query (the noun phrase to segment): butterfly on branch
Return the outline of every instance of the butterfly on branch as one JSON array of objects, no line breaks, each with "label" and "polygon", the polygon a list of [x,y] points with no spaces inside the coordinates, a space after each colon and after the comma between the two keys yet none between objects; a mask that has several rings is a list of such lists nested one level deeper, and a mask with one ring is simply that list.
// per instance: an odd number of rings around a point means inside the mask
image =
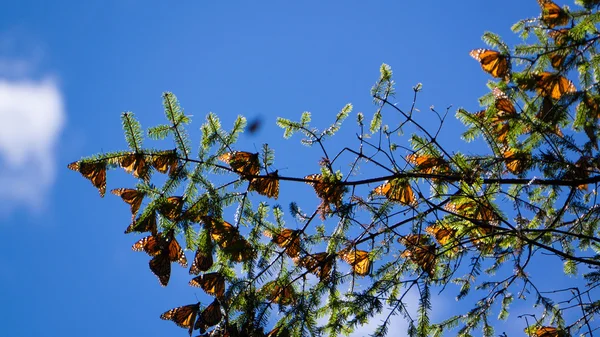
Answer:
[{"label": "butterfly on branch", "polygon": [[178,166],[179,168],[179,162],[176,150],[171,150],[167,151],[164,151],[154,154],[152,158],[152,165],[158,172],[163,173],[167,173],[168,171],[169,176],[173,176],[177,171]]},{"label": "butterfly on branch", "polygon": [[507,56],[497,51],[486,49],[475,49],[470,51],[470,56],[472,57],[480,63],[483,70],[493,76],[493,77],[507,79],[509,78],[510,70],[510,65],[509,60]]},{"label": "butterfly on branch", "polygon": [[414,153],[407,156],[407,162],[412,164],[418,172],[428,174],[437,174],[444,173],[450,171],[447,161],[442,158],[431,156],[433,155],[418,153]]},{"label": "butterfly on branch", "polygon": [[255,257],[255,251],[250,243],[241,236],[237,228],[225,221],[218,221],[210,219],[207,222],[211,238],[215,241],[222,251],[228,254],[234,262],[242,262],[250,260]]},{"label": "butterfly on branch", "polygon": [[362,276],[368,275],[370,273],[372,264],[369,258],[369,252],[362,250],[347,248],[339,252],[338,254],[342,260],[343,260],[351,266],[355,274]]},{"label": "butterfly on branch", "polygon": [[505,160],[505,165],[506,163],[507,170],[513,174],[518,175],[524,172],[530,165],[531,161],[531,157],[528,153],[519,151],[515,149],[511,148],[506,148],[502,154]]},{"label": "butterfly on branch", "polygon": [[131,212],[133,218],[136,215],[141,205],[143,199],[146,193],[135,189],[124,188],[112,189],[111,193],[120,197],[124,200],[123,201],[130,205]]},{"label": "butterfly on branch", "polygon": [[331,276],[335,255],[329,254],[325,252],[310,254],[294,259],[295,265],[305,268],[308,272],[317,276],[321,282],[328,282]]},{"label": "butterfly on branch", "polygon": [[541,326],[543,327],[534,328],[533,332],[535,335],[535,337],[566,337],[569,335],[563,330],[557,329],[556,327],[546,326]]},{"label": "butterfly on branch", "polygon": [[550,97],[558,101],[563,95],[567,94],[571,94],[576,92],[576,88],[572,82],[566,78],[558,74],[546,72],[542,72],[533,76],[536,80],[536,89],[539,94],[543,97]]},{"label": "butterfly on branch", "polygon": [[513,103],[508,96],[508,95],[498,88],[494,88],[493,93],[495,100],[494,106],[498,111],[498,116],[504,118],[513,116],[518,114],[516,110]]},{"label": "butterfly on branch", "polygon": [[538,0],[538,4],[540,5],[542,12],[541,21],[549,27],[547,28],[553,28],[556,26],[562,26],[568,24],[569,20],[569,16],[567,12],[556,4],[550,0]]},{"label": "butterfly on branch", "polygon": [[345,187],[341,183],[336,175],[333,175],[325,179],[322,174],[313,174],[305,177],[308,180],[306,184],[312,185],[317,195],[322,201],[319,207],[319,211],[322,217],[327,213],[331,212],[331,203],[337,207],[341,206],[343,195],[345,191]]},{"label": "butterfly on branch", "polygon": [[250,191],[254,191],[269,198],[277,199],[279,194],[279,186],[278,171],[273,171],[275,172],[268,173],[266,177],[261,177],[253,178],[250,182],[248,189]]},{"label": "butterfly on branch", "polygon": [[125,235],[132,232],[149,232],[154,235],[158,234],[157,233],[157,225],[156,212],[152,211],[151,213],[146,215],[142,214],[141,216],[134,220],[132,222],[125,231]]},{"label": "butterfly on branch", "polygon": [[213,263],[213,258],[212,253],[203,251],[198,249],[195,254],[193,262],[189,271],[190,274],[198,275],[202,271],[207,271],[212,267]]},{"label": "butterfly on branch", "polygon": [[296,302],[297,296],[292,285],[290,284],[284,285],[280,285],[279,281],[271,281],[262,286],[260,291],[266,295],[268,301],[282,305],[288,305],[292,304]]},{"label": "butterfly on branch", "polygon": [[230,165],[234,172],[238,173],[243,178],[249,175],[252,176],[258,175],[260,171],[260,164],[259,160],[258,153],[253,153],[241,151],[235,151],[231,152],[225,153],[218,157],[218,159]]},{"label": "butterfly on branch", "polygon": [[162,286],[167,286],[170,277],[171,267],[171,262],[176,262],[185,268],[187,267],[187,260],[181,247],[174,236],[174,232],[172,230],[166,233],[160,233],[146,237],[135,243],[131,248],[135,251],[143,251],[153,257],[149,263],[151,271],[157,276]]},{"label": "butterfly on branch", "polygon": [[221,306],[216,298],[212,303],[203,310],[195,324],[193,329],[199,329],[201,334],[205,333],[207,328],[217,325],[222,319]]},{"label": "butterfly on branch", "polygon": [[135,178],[142,179],[145,181],[148,181],[150,177],[148,173],[149,173],[149,167],[146,162],[144,154],[138,153],[129,153],[123,155],[119,157],[118,162],[121,167],[128,173],[132,173]]},{"label": "butterfly on branch", "polygon": [[166,199],[165,202],[161,203],[158,208],[159,213],[169,220],[176,221],[181,217],[182,213],[183,206],[184,204],[183,197],[179,196],[171,196]]},{"label": "butterfly on branch", "polygon": [[437,241],[443,246],[444,246],[451,242],[455,241],[456,230],[455,230],[448,226],[440,224],[432,225],[425,228],[425,232],[426,232],[434,236]]},{"label": "butterfly on branch", "polygon": [[300,233],[302,232],[299,230],[284,229],[278,232],[273,232],[269,230],[264,231],[264,235],[270,238],[272,238],[272,242],[283,248],[285,252],[289,257],[294,258],[298,256],[301,250]]},{"label": "butterfly on branch", "polygon": [[101,197],[103,197],[105,193],[106,189],[106,161],[89,162],[85,162],[79,161],[68,164],[68,168],[72,170],[80,172],[84,177],[90,180],[93,186],[97,188],[99,192]]},{"label": "butterfly on branch", "polygon": [[398,242],[406,246],[407,249],[401,254],[401,257],[408,258],[417,265],[430,276],[433,276],[434,270],[435,270],[436,250],[435,244],[428,244],[427,236],[422,234],[410,234],[400,238]]},{"label": "butterfly on branch", "polygon": [[200,303],[196,303],[175,308],[169,310],[161,314],[160,318],[164,320],[169,320],[174,321],[176,325],[180,327],[189,329],[189,335],[191,336],[196,322],[196,318],[198,313],[200,309]]},{"label": "butterfly on branch", "polygon": [[223,298],[225,291],[225,279],[223,275],[217,272],[212,272],[214,273],[209,273],[198,276],[192,279],[189,283],[190,286],[202,288],[207,294],[212,295],[218,298]]},{"label": "butterfly on branch", "polygon": [[387,181],[383,184],[375,188],[371,193],[374,195],[378,195],[385,196],[388,200],[401,203],[407,205],[415,205],[416,199],[412,189],[407,179],[402,179],[398,178]]}]

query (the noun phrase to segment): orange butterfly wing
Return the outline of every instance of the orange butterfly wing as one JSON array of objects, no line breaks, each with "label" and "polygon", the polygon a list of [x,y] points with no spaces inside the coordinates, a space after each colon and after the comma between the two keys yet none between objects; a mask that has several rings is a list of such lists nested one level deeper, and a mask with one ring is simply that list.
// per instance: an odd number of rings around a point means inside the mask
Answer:
[{"label": "orange butterfly wing", "polygon": [[333,265],[333,256],[325,252],[320,252],[322,253],[310,254],[300,258],[295,259],[295,263],[299,266],[304,267],[308,272],[313,274],[319,277],[320,281],[323,282],[329,280]]},{"label": "orange butterfly wing", "polygon": [[277,170],[268,174],[267,177],[263,177],[255,178],[251,180],[248,188],[249,191],[255,191],[260,194],[271,198],[277,199],[279,194],[279,182]]},{"label": "orange butterfly wing", "polygon": [[408,248],[400,255],[404,258],[409,258],[423,270],[431,276],[434,272],[436,256],[436,252],[435,245],[426,244],[427,242],[426,236],[421,234],[410,234],[398,240]]},{"label": "orange butterfly wing", "polygon": [[102,198],[104,196],[106,189],[106,162],[98,162],[94,163],[90,162],[72,162],[67,167],[72,170],[80,172],[84,177],[90,180],[93,186],[97,188]]},{"label": "orange butterfly wing", "polygon": [[157,225],[156,214],[157,213],[153,212],[149,215],[143,217],[143,215],[139,217],[131,223],[125,231],[125,233],[138,232],[149,232],[156,236],[157,232]]},{"label": "orange butterfly wing", "polygon": [[363,276],[369,274],[371,267],[371,262],[369,258],[369,252],[361,250],[353,250],[347,249],[340,252],[340,256],[342,260],[343,260],[353,267],[353,271],[358,275]]},{"label": "orange butterfly wing", "polygon": [[198,249],[195,254],[194,260],[190,269],[189,273],[191,274],[198,275],[202,271],[206,271],[212,267],[213,263],[213,258],[212,254],[204,252]]},{"label": "orange butterfly wing", "polygon": [[152,165],[158,172],[163,173],[169,172],[169,175],[173,175],[176,171],[179,163],[178,161],[177,154],[175,150],[167,151],[155,154],[152,159]]},{"label": "orange butterfly wing", "polygon": [[416,199],[413,192],[411,187],[407,180],[399,179],[394,179],[385,183],[375,188],[371,193],[375,195],[380,195],[384,196],[391,201],[395,201],[406,205],[410,205],[415,203]]},{"label": "orange butterfly wing", "polygon": [[168,283],[170,278],[171,268],[171,262],[169,259],[168,255],[162,254],[153,257],[149,262],[149,266],[151,271],[156,275],[160,282],[161,286],[165,287]]},{"label": "orange butterfly wing", "polygon": [[479,62],[484,71],[497,78],[506,78],[510,71],[510,67],[508,57],[504,55],[497,51],[485,49],[475,49],[470,52],[470,56]]},{"label": "orange butterfly wing", "polygon": [[204,333],[208,327],[216,325],[221,321],[222,317],[221,309],[218,300],[215,299],[212,303],[203,310],[199,318],[194,327],[194,329],[199,329],[200,333]]},{"label": "orange butterfly wing", "polygon": [[569,20],[569,16],[563,9],[553,2],[549,0],[538,0],[538,4],[539,4],[542,10],[542,14],[541,21],[546,24],[550,29],[556,26],[560,26],[568,24]]},{"label": "orange butterfly wing", "polygon": [[120,166],[128,173],[132,173],[134,177],[143,179],[147,181],[149,178],[148,172],[149,168],[145,160],[144,154],[129,153],[121,156],[118,161]]},{"label": "orange butterfly wing", "polygon": [[258,175],[260,171],[260,164],[259,160],[258,153],[253,153],[241,151],[236,151],[232,152],[226,153],[218,157],[222,161],[230,165],[231,168],[237,173],[243,176],[250,175]]},{"label": "orange butterfly wing", "polygon": [[169,310],[161,314],[160,318],[164,320],[170,320],[176,323],[177,326],[184,328],[188,328],[190,336],[191,336],[194,326],[195,321],[196,323],[196,317],[199,311],[200,307],[200,303],[195,304],[187,305]]},{"label": "orange butterfly wing", "polygon": [[301,248],[300,241],[300,230],[282,229],[278,234],[267,231],[264,232],[265,236],[272,238],[272,242],[285,249],[287,255],[293,258],[298,256],[300,252]]},{"label": "orange butterfly wing", "polygon": [[212,273],[208,273],[194,278],[188,283],[192,286],[201,288],[208,294],[216,296],[217,298],[221,298],[224,294],[225,290],[225,279],[223,275],[217,272]]},{"label": "orange butterfly wing", "polygon": [[184,204],[182,196],[172,196],[167,198],[165,203],[161,204],[158,208],[158,211],[165,217],[170,220],[174,221],[178,220],[182,213],[182,209]]},{"label": "orange butterfly wing", "polygon": [[571,94],[576,92],[576,88],[572,82],[566,78],[557,74],[546,72],[537,75],[536,87],[539,94],[544,97],[550,97],[557,100],[561,98],[565,94]]},{"label": "orange butterfly wing", "polygon": [[143,200],[145,193],[134,189],[124,188],[115,189],[111,190],[111,193],[116,195],[122,198],[126,203],[130,205],[132,216],[135,216],[139,209]]},{"label": "orange butterfly wing", "polygon": [[293,304],[296,300],[296,296],[293,288],[289,283],[287,286],[283,286],[279,285],[277,281],[272,281],[267,283],[263,286],[261,290],[267,292],[267,300],[283,305],[288,305]]}]

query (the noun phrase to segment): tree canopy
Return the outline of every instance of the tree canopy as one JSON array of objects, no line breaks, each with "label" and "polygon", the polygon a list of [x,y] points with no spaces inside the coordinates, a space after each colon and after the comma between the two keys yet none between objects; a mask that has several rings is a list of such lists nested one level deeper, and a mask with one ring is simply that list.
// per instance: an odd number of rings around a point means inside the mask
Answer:
[{"label": "tree canopy", "polygon": [[[519,21],[512,27],[524,42],[510,47],[497,35],[487,31],[482,38],[488,46],[469,53],[491,77],[488,94],[480,98],[482,111],[456,110],[456,116],[465,126],[462,147],[451,148],[439,139],[450,110],[420,112],[414,107],[423,86],[415,85],[410,102],[396,100],[392,68],[384,63],[371,93],[376,107],[374,114],[353,113],[351,104],[344,105],[327,127],[311,125],[311,113],[303,112],[298,120],[276,119],[286,138],[297,138],[318,153],[320,171],[289,177],[277,170],[286,164],[277,162],[274,150],[265,143],[260,152],[252,152],[237,140],[248,124],[241,115],[230,128],[223,127],[217,115],[209,112],[202,125],[199,145],[188,136],[190,121],[172,92],[162,94],[166,123],[145,129],[130,111],[120,115],[128,150],[94,155],[69,164],[68,168],[80,172],[105,196],[108,170],[121,168],[138,180],[136,186],[111,189],[131,207],[132,219],[124,233],[146,233],[131,247],[150,256],[149,266],[163,287],[169,285],[172,261],[189,268],[191,286],[202,288],[210,300],[191,300],[159,316],[201,336],[336,336],[349,334],[376,315],[385,314],[371,336],[397,335],[388,330],[391,320],[406,319],[410,336],[474,335],[495,336],[503,331],[498,321],[523,320],[527,336],[593,336],[600,328],[597,321],[600,310],[600,235],[597,190],[600,179],[600,156],[598,141],[600,109],[598,31],[600,0],[578,0],[573,8],[561,7],[549,0],[539,0],[540,16]],[[451,313],[442,321],[431,320],[436,292],[470,304],[470,309]],[[287,188],[296,190],[308,183],[319,202],[315,208],[309,200],[278,200],[282,180]],[[539,265],[563,263],[563,273],[574,280],[572,288],[548,288],[548,279],[560,278]],[[332,151],[327,143],[342,128],[355,128],[356,138],[346,140],[344,149]],[[511,306],[527,304],[518,317],[510,316]],[[474,153],[466,143],[486,144],[482,153]],[[165,144],[156,148],[143,145],[146,137]],[[418,294],[417,308],[408,306],[410,294]],[[343,125],[350,116],[355,125]]]}]

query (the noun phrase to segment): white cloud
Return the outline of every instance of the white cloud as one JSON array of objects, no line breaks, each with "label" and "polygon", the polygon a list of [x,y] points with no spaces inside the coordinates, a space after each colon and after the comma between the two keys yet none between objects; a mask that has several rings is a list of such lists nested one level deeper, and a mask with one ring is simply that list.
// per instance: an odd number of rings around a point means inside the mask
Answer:
[{"label": "white cloud", "polygon": [[48,190],[52,185],[55,179],[56,153],[56,145],[65,121],[65,115],[62,95],[55,80],[48,78],[36,81],[32,80],[11,80],[0,78],[0,209],[2,213],[12,210],[15,206],[23,206],[34,211],[40,211],[43,207]]}]

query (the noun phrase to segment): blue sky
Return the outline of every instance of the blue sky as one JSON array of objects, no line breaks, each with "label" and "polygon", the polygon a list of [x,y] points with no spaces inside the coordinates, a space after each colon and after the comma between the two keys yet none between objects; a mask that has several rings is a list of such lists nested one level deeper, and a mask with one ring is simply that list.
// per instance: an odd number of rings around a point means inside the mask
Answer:
[{"label": "blue sky", "polygon": [[[0,184],[0,232],[4,238],[4,254],[0,255],[0,296],[2,314],[2,332],[9,336],[185,336],[185,331],[168,322],[158,320],[160,313],[175,306],[192,303],[202,290],[189,288],[187,271],[174,265],[169,288],[161,288],[147,267],[148,257],[129,248],[140,236],[122,234],[128,223],[128,207],[112,194],[101,200],[93,187],[78,175],[66,169],[67,164],[83,156],[126,148],[119,118],[121,111],[134,111],[144,127],[162,123],[161,92],[172,91],[177,95],[186,113],[194,116],[193,130],[197,130],[209,111],[216,112],[227,126],[240,114],[264,119],[263,127],[254,137],[242,136],[243,149],[253,151],[266,142],[276,148],[276,166],[286,175],[303,175],[319,169],[316,163],[306,165],[303,155],[310,156],[311,150],[300,146],[296,139],[284,143],[274,121],[277,116],[298,119],[302,111],[312,111],[314,124],[325,127],[348,101],[369,117],[374,111],[369,91],[379,75],[378,68],[384,62],[393,67],[400,106],[409,107],[412,101],[411,87],[420,81],[425,86],[417,106],[425,113],[433,105],[442,111],[452,104],[451,116],[458,106],[473,111],[479,108],[477,98],[488,91],[484,84],[489,78],[467,52],[485,46],[480,37],[487,30],[501,34],[511,45],[518,41],[509,28],[520,19],[540,14],[536,1],[508,0],[502,2],[478,1],[298,1],[222,2],[210,1],[19,1],[4,2],[0,17],[0,124]],[[133,185],[133,181],[122,174],[109,172],[108,189]],[[459,123],[451,117],[443,136],[454,142]],[[291,185],[282,184],[281,204],[285,206],[292,200]],[[348,136],[352,138],[354,113],[348,120]],[[441,307],[448,309],[455,305],[451,295]],[[345,146],[341,138],[331,146]]]}]

